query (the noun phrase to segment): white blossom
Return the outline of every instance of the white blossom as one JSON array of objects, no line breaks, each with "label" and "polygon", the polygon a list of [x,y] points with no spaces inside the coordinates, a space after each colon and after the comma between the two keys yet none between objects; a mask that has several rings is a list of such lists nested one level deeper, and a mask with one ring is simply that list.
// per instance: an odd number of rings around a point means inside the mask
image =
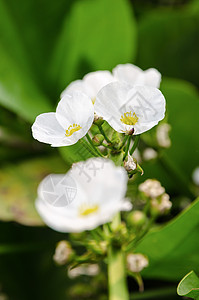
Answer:
[{"label": "white blossom", "polygon": [[72,269],[68,269],[68,277],[72,279],[77,277],[81,275],[94,276],[98,275],[100,271],[99,265],[97,264],[83,264],[85,265],[77,266],[77,267]]},{"label": "white blossom", "polygon": [[132,131],[134,135],[140,134],[148,130],[157,125],[159,121],[163,119],[165,115],[165,99],[161,92],[157,89],[153,87],[145,86],[133,86],[129,84],[122,82],[114,82],[107,85],[101,89],[97,95],[94,107],[96,113],[109,123],[112,127],[112,128],[121,133],[128,133]]},{"label": "white blossom", "polygon": [[[101,158],[92,158],[84,162],[76,163],[73,167],[67,174],[59,175],[54,174],[47,177],[40,183],[38,190],[38,197],[36,203],[36,207],[40,215],[46,224],[55,230],[62,232],[80,232],[86,230],[91,230],[102,224],[109,222],[117,212],[124,210],[130,210],[132,206],[129,200],[124,200],[127,187],[128,176],[124,168],[115,166],[113,162],[109,160]],[[68,201],[69,195],[71,196],[72,201]],[[59,203],[66,203],[60,207]]]},{"label": "white blossom", "polygon": [[72,95],[65,95],[59,102],[55,113],[45,113],[38,116],[35,121],[32,127],[32,133],[34,138],[41,142],[50,144],[54,147],[66,146],[74,144],[80,139],[86,135],[92,124],[94,119],[94,110],[93,105],[89,97],[81,92],[76,91],[70,94]]}]

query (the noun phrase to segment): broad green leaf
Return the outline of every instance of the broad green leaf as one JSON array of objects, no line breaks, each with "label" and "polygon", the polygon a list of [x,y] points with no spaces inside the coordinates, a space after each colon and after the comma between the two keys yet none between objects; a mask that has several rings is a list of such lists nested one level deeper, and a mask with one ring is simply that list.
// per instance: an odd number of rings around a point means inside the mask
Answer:
[{"label": "broad green leaf", "polygon": [[178,295],[183,296],[184,296],[198,300],[199,298],[199,279],[197,275],[196,275],[194,271],[192,271],[186,275],[180,282],[177,288],[177,291]]},{"label": "broad green leaf", "polygon": [[199,41],[198,37],[199,33],[199,9],[191,9],[191,4],[183,9],[157,9],[141,18],[138,24],[138,38],[139,36],[137,64],[141,67],[144,68],[154,67],[158,69],[163,75],[173,77],[184,79],[190,81],[198,86],[199,69],[196,63],[198,59],[199,45]]},{"label": "broad green leaf", "polygon": [[68,16],[64,23],[62,32],[58,41],[53,58],[51,72],[53,81],[57,82],[61,91],[71,81],[81,76],[86,72],[93,70],[104,69],[112,69],[116,64],[130,62],[134,57],[136,49],[136,32],[135,23],[131,9],[130,3],[126,0],[98,0],[94,1],[90,0],[78,1],[72,7],[69,18]]},{"label": "broad green leaf", "polygon": [[15,61],[8,55],[7,50],[0,45],[0,104],[18,114],[28,121],[33,122],[35,118],[38,114],[52,110],[52,106],[50,104],[48,100],[45,96],[38,88],[28,74],[21,70],[20,64]]},{"label": "broad green leaf", "polygon": [[165,226],[159,229],[153,230],[146,235],[137,247],[136,251],[148,255],[150,266],[143,271],[143,276],[147,278],[154,278],[170,280],[178,280],[181,278],[192,268],[197,272],[199,272],[199,243],[198,239],[199,221],[199,197],[191,206]]},{"label": "broad green leaf", "polygon": [[52,173],[66,173],[66,166],[64,166],[63,162],[60,158],[52,157],[42,158],[29,160],[19,164],[12,164],[5,167],[0,170],[0,183],[1,181],[0,190],[0,220],[7,221],[16,221],[22,224],[34,226],[43,224],[35,209],[34,204],[37,194],[37,187],[40,182],[47,174]]}]

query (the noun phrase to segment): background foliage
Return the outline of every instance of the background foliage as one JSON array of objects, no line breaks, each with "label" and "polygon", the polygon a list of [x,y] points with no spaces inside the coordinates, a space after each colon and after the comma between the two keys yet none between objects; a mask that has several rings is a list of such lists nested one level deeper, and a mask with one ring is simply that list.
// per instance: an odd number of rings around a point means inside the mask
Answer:
[{"label": "background foliage", "polygon": [[[146,290],[143,295],[134,294],[134,299],[151,299],[169,297],[173,299],[178,298],[175,291],[176,282],[192,269],[199,273],[199,246],[198,242],[199,218],[199,205],[197,200],[179,216],[180,211],[193,201],[199,193],[199,189],[192,182],[192,172],[199,164],[199,140],[197,136],[199,129],[198,117],[199,105],[198,83],[199,71],[198,61],[199,45],[199,8],[198,1],[166,0],[159,1],[97,0],[60,0],[56,1],[38,0],[0,0],[0,188],[0,294],[6,294],[9,300],[40,299],[106,299],[106,284],[100,294],[95,281],[84,277],[79,280],[71,281],[67,276],[66,268],[58,267],[51,261],[56,242],[67,237],[44,227],[34,208],[37,185],[47,173],[63,173],[69,168],[70,160],[76,160],[81,144],[59,150],[32,140],[30,126],[39,113],[55,110],[61,92],[72,80],[80,78],[88,72],[100,69],[111,69],[120,63],[132,62],[144,69],[155,66],[163,75],[161,89],[167,101],[167,120],[172,127],[171,134],[172,147],[163,149],[156,160],[143,162],[145,176],[136,179],[135,184],[150,177],[159,179],[173,200],[173,211],[166,219],[159,219],[159,226],[146,236],[137,249],[149,256],[151,265],[143,273],[145,280]],[[155,128],[143,138],[144,142],[155,148],[154,140]],[[130,290],[137,290],[135,283],[129,279]],[[132,198],[135,190],[130,184],[128,193]],[[170,220],[169,224],[162,228],[161,223]],[[106,278],[99,278],[100,287]],[[91,294],[86,293],[91,286]]]}]

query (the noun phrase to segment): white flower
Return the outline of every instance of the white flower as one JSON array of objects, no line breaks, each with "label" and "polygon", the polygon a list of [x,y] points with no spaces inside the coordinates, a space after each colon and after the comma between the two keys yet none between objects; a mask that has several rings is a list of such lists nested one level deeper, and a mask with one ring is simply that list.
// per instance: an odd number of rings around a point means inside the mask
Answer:
[{"label": "white flower", "polygon": [[112,76],[111,72],[107,71],[95,71],[97,72],[92,72],[85,75],[82,80],[78,80],[74,81],[66,87],[66,89],[62,92],[61,97],[74,91],[78,90],[84,93],[90,97],[94,104],[96,96],[100,89],[106,85],[114,80],[113,76]]},{"label": "white flower", "polygon": [[134,134],[140,134],[148,130],[157,125],[159,121],[163,119],[165,114],[165,99],[161,92],[157,89],[153,87],[143,86],[133,86],[125,83],[119,82],[113,82],[103,87],[97,95],[96,101],[94,106],[97,115],[101,116],[117,131],[121,133],[125,132],[126,133],[133,131]]},{"label": "white flower", "polygon": [[65,95],[59,102],[55,113],[45,113],[38,116],[35,121],[32,127],[32,132],[34,138],[41,142],[50,144],[54,147],[66,146],[74,144],[86,134],[90,128],[93,122],[94,118],[94,110],[92,102],[88,96],[80,92],[77,91],[70,94],[72,95]]},{"label": "white flower", "polygon": [[161,80],[161,75],[156,69],[152,68],[148,69],[144,71],[142,70],[138,67],[132,64],[121,64],[116,66],[113,70],[113,74],[116,80],[121,81],[128,83],[132,85],[137,85],[150,86],[154,87],[159,88]]},{"label": "white flower", "polygon": [[143,269],[147,267],[149,263],[147,257],[142,254],[138,253],[136,254],[128,254],[127,257],[127,265],[128,269],[132,272],[137,273],[141,272]]},{"label": "white flower", "polygon": [[102,158],[92,158],[84,162],[76,163],[70,171],[64,175],[51,175],[46,177],[40,184],[38,190],[38,198],[36,202],[36,208],[46,224],[55,230],[62,232],[80,232],[86,230],[91,230],[102,224],[111,221],[114,215],[118,212],[124,210],[130,210],[132,206],[130,202],[124,199],[127,187],[128,176],[124,168],[115,166],[113,162]]},{"label": "white flower", "polygon": [[163,188],[158,180],[152,179],[147,179],[147,180],[139,185],[139,191],[143,192],[146,196],[153,198],[159,197],[161,195],[165,192],[164,186]]}]

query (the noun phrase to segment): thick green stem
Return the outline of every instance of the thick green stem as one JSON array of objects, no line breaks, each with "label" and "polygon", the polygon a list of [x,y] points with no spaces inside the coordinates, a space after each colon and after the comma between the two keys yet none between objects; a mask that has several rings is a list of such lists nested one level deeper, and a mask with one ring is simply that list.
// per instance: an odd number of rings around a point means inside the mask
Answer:
[{"label": "thick green stem", "polygon": [[130,155],[132,155],[137,147],[139,142],[140,136],[141,135],[136,135],[133,146],[132,147],[130,151]]},{"label": "thick green stem", "polygon": [[[121,248],[122,247],[117,247],[114,245],[110,245],[108,251],[108,276],[109,296],[109,300],[129,300],[129,296],[126,279],[125,257],[125,255]],[[112,224],[112,229],[117,228],[121,221],[119,212],[115,217]]]}]

